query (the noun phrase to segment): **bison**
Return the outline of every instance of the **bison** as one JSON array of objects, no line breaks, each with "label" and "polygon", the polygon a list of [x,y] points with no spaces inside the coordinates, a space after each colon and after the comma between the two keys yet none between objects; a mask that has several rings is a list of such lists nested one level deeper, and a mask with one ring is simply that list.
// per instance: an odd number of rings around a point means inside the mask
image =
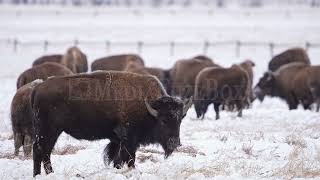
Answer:
[{"label": "bison", "polygon": [[189,98],[194,95],[194,89],[196,77],[201,70],[207,67],[212,67],[214,66],[219,67],[218,65],[214,64],[212,60],[211,59],[199,58],[201,59],[195,58],[197,59],[194,58],[190,59],[186,59],[177,61],[174,65],[170,72],[171,82],[171,95],[181,97],[182,99]]},{"label": "bison", "polygon": [[240,65],[234,65],[229,68],[211,67],[203,69],[197,76],[196,79],[195,87],[194,104],[196,112],[198,118],[202,117],[203,120],[205,115],[207,111],[208,106],[212,103],[214,104],[214,109],[216,113],[216,120],[220,119],[219,110],[220,105],[228,107],[232,110],[235,106],[239,112],[237,116],[242,117],[242,111],[247,103],[248,95],[248,89],[250,82],[248,74]]},{"label": "bison", "polygon": [[81,73],[86,72],[88,71],[88,67],[87,58],[86,56],[79,48],[75,47],[70,47],[64,55],[59,54],[42,56],[34,61],[32,66],[34,67],[35,66],[40,65],[44,63],[48,63],[48,62],[60,64],[65,66],[69,68],[72,72],[77,73]]},{"label": "bison", "polygon": [[31,95],[31,102],[35,118],[34,129],[35,127],[35,138],[33,149],[34,177],[41,173],[41,161],[44,165],[45,173],[50,173],[53,171],[50,160],[50,155],[57,139],[62,132],[64,132],[78,139],[94,140],[108,138],[110,142],[105,149],[105,163],[113,162],[114,167],[121,168],[125,162],[130,167],[134,167],[136,151],[140,145],[144,145],[152,143],[157,143],[161,145],[165,152],[165,157],[168,157],[180,144],[180,126],[181,122],[192,103],[191,99],[185,103],[179,99],[168,95],[161,84],[158,79],[153,76],[124,72],[113,71],[101,71],[88,74],[82,74],[65,77],[59,77],[51,78],[35,87]]},{"label": "bison", "polygon": [[24,85],[29,83],[37,79],[40,79],[45,80],[49,77],[54,76],[60,76],[69,75],[73,74],[71,70],[64,66],[56,63],[43,63],[45,64],[38,65],[31,68],[25,71],[18,77],[17,82],[17,89],[18,89]]},{"label": "bison", "polygon": [[291,48],[293,49],[289,49],[273,57],[271,61],[269,62],[268,69],[273,72],[274,72],[282,66],[289,63],[297,62],[304,63],[310,65],[310,60],[306,51],[302,48]]},{"label": "bison", "polygon": [[33,119],[33,115],[30,102],[30,95],[33,88],[37,85],[43,81],[37,80],[36,80],[19,88],[13,98],[11,105],[11,117],[12,127],[14,138],[14,145],[15,149],[14,153],[17,157],[18,156],[20,147],[23,146],[24,156],[28,158],[31,154],[32,146],[33,128],[32,123]]},{"label": "bison", "polygon": [[[319,100],[320,80],[319,81],[320,73],[320,66],[309,66],[307,67],[302,69],[292,78],[293,84],[293,91],[294,95],[298,102],[302,104],[305,110],[306,109],[310,109],[311,104],[316,103],[319,105]],[[318,112],[318,108],[317,106],[317,110]]]},{"label": "bison", "polygon": [[251,103],[254,99],[254,95],[252,90],[253,82],[253,68],[255,65],[255,63],[254,62],[250,60],[247,60],[239,64],[241,68],[242,67],[247,73],[249,78],[249,83],[250,83],[248,87],[249,96],[248,103]]},{"label": "bison", "polygon": [[122,55],[118,55],[110,56],[98,59],[94,61],[91,65],[91,69],[92,71],[103,70],[107,70],[124,71],[128,64],[133,62],[140,66],[144,67],[144,62],[142,58],[138,55],[132,54],[124,54]]},{"label": "bison", "polygon": [[272,97],[279,97],[285,100],[288,105],[290,110],[295,109],[297,108],[298,104],[297,98],[295,96],[293,90],[294,90],[293,81],[294,78],[297,74],[301,70],[307,67],[309,67],[310,66],[304,63],[292,63],[284,65],[276,71],[274,72],[269,72],[265,73],[263,77],[260,79],[258,83],[254,89],[255,96],[261,100],[259,101],[263,101],[264,97],[268,95]]},{"label": "bison", "polygon": [[61,61],[61,64],[65,65],[67,67],[74,73],[83,73],[88,71],[88,67],[87,58],[86,56],[79,48],[75,47],[70,47],[64,55]]},{"label": "bison", "polygon": [[48,55],[42,56],[37,59],[33,62],[32,66],[36,66],[41,64],[46,63],[48,62],[61,64],[61,61],[63,57],[63,55],[59,54],[55,54],[53,55]]},{"label": "bison", "polygon": [[135,62],[134,64],[129,64],[125,69],[125,71],[134,73],[148,75],[152,75],[158,78],[163,85],[169,95],[171,91],[170,78],[170,70],[166,70],[159,68],[145,67],[137,66]]}]

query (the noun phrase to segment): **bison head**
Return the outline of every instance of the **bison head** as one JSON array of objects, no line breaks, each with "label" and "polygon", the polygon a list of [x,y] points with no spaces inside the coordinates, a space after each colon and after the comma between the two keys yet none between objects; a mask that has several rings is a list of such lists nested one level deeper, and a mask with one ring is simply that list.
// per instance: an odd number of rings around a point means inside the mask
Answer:
[{"label": "bison head", "polygon": [[271,94],[273,90],[275,78],[274,75],[270,72],[266,72],[263,77],[260,79],[258,83],[254,89],[254,96],[258,98],[261,101],[263,101],[266,94],[267,95],[271,95]]},{"label": "bison head", "polygon": [[188,110],[192,104],[192,99],[191,97],[187,103],[183,103],[180,99],[168,96],[164,96],[155,101],[149,103],[146,99],[145,104],[148,111],[155,119],[157,123],[156,128],[157,130],[154,132],[157,140],[163,148],[165,152],[165,157],[167,157],[172,154],[172,153],[180,144],[180,127],[182,119],[184,118]]}]

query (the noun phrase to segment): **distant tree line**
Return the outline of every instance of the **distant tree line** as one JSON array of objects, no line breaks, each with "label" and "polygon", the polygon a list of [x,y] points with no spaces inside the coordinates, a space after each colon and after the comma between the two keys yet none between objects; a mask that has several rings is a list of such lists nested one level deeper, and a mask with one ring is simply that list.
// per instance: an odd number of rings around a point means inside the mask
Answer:
[{"label": "distant tree line", "polygon": [[237,4],[241,6],[250,7],[261,7],[265,5],[271,5],[269,4],[280,5],[305,5],[313,7],[320,7],[320,0],[0,0],[0,4],[21,4],[30,5],[34,4],[47,5],[61,5],[84,6],[90,5],[97,6],[151,6],[155,7],[176,5],[186,7],[194,5],[205,6],[225,7],[231,4]]}]

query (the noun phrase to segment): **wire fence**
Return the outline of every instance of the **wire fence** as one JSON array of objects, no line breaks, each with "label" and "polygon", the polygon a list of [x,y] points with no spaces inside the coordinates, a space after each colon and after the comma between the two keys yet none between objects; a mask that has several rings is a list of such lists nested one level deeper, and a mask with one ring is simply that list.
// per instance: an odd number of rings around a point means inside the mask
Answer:
[{"label": "wire fence", "polygon": [[65,5],[74,6],[111,6],[122,7],[143,6],[158,7],[169,6],[173,6],[188,7],[196,5],[197,6],[206,6],[217,7],[221,8],[236,5],[243,7],[261,7],[270,5],[279,6],[301,5],[313,7],[320,7],[320,0],[280,0],[282,1],[276,0],[0,0],[0,4],[31,5],[60,5],[67,6]]},{"label": "wire fence", "polygon": [[202,47],[202,53],[206,55],[211,47],[227,46],[234,46],[234,53],[236,57],[240,57],[241,53],[241,49],[245,47],[265,47],[269,49],[270,56],[273,57],[275,48],[282,47],[293,47],[300,46],[304,47],[307,51],[312,48],[318,48],[320,51],[320,43],[310,42],[294,43],[290,42],[286,43],[282,42],[270,42],[236,41],[217,41],[187,42],[177,41],[161,42],[131,41],[123,41],[119,42],[113,41],[87,41],[76,39],[73,41],[55,41],[44,40],[40,41],[22,41],[16,38],[14,39],[0,39],[0,43],[12,48],[12,51],[16,53],[21,49],[31,46],[39,46],[43,48],[43,52],[47,52],[50,46],[54,47],[60,45],[76,46],[83,45],[93,45],[97,44],[104,45],[107,52],[110,52],[113,47],[125,46],[129,46],[136,47],[136,52],[140,54],[144,52],[144,48],[149,47],[168,47],[168,52],[172,58],[175,54],[176,50],[179,46],[188,47]]}]

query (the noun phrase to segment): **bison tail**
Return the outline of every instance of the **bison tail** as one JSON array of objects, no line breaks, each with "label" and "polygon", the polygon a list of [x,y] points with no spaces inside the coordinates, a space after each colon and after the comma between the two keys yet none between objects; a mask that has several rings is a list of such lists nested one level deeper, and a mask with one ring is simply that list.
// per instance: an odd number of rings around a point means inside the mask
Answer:
[{"label": "bison tail", "polygon": [[105,148],[104,150],[103,157],[104,162],[106,166],[109,165],[110,165],[110,163],[119,158],[118,155],[119,157],[120,146],[114,142],[110,142]]}]

